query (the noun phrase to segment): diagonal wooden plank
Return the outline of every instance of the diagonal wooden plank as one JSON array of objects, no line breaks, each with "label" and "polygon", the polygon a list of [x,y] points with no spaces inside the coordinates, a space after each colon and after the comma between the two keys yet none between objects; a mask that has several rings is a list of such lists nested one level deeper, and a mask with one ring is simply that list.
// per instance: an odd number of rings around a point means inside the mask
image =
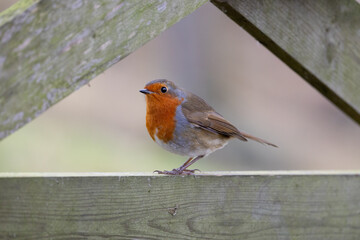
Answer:
[{"label": "diagonal wooden plank", "polygon": [[22,0],[0,15],[0,139],[5,137],[36,117],[57,102],[68,95],[117,62],[202,5],[206,0],[183,1],[161,0],[144,1],[140,0],[117,0],[97,1],[83,0],[69,1],[47,0]]},{"label": "diagonal wooden plank", "polygon": [[261,0],[211,0],[211,2],[252,35],[296,72],[352,118],[356,122],[360,124],[360,4],[353,0],[334,1],[320,0],[316,1],[308,0],[301,1],[293,0],[288,1],[282,0],[267,1]]},{"label": "diagonal wooden plank", "polygon": [[275,172],[247,173],[235,172],[204,174],[193,176],[162,176],[151,174],[98,173],[94,174],[0,174],[0,239],[268,239],[293,239],[336,240],[359,239],[360,233],[360,179],[359,172]]}]

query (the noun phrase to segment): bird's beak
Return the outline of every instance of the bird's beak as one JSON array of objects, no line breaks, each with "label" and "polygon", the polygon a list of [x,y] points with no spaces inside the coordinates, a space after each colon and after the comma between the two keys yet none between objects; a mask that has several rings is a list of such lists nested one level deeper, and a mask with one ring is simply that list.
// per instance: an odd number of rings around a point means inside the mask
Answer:
[{"label": "bird's beak", "polygon": [[142,93],[145,94],[149,94],[153,93],[153,92],[146,89],[145,89],[138,90]]}]

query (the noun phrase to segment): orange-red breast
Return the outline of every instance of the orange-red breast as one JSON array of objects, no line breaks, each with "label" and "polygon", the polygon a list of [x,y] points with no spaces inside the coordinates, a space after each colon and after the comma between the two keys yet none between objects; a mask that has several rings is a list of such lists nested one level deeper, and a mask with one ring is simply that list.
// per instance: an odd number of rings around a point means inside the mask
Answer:
[{"label": "orange-red breast", "polygon": [[160,79],[149,82],[140,92],[145,94],[147,107],[146,120],[146,127],[152,139],[165,149],[173,153],[190,157],[183,165],[170,171],[155,171],[161,174],[169,174],[173,175],[188,174],[193,174],[195,170],[188,170],[187,168],[199,159],[208,155],[216,150],[225,146],[230,139],[236,138],[243,141],[247,141],[247,139],[251,139],[261,143],[276,147],[277,146],[267,141],[250,135],[240,131],[218,113],[201,98],[183,89],[176,86],[173,82],[164,79]]}]

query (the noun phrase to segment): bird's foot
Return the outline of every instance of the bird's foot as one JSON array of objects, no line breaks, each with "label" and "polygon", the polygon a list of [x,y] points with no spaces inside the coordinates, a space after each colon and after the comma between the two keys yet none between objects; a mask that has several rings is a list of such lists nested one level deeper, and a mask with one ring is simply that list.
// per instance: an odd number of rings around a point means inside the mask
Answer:
[{"label": "bird's foot", "polygon": [[175,168],[177,169],[174,169],[170,171],[165,170],[163,171],[155,170],[154,173],[162,174],[167,175],[195,175],[196,170],[197,171],[201,172],[200,171],[199,169],[195,169],[191,170],[187,169]]}]

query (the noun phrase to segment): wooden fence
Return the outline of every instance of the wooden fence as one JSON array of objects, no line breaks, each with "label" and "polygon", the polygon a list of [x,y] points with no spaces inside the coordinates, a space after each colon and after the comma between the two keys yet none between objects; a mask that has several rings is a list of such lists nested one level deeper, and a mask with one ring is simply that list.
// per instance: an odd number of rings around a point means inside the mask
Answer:
[{"label": "wooden fence", "polygon": [[317,239],[321,240],[360,239],[360,172],[336,173],[297,172],[245,173],[215,173],[192,176],[161,176],[150,174],[53,174],[0,174],[0,239],[218,239]]},{"label": "wooden fence", "polygon": [[[360,239],[360,183],[359,172],[308,172],[234,173],[201,174],[196,176],[159,176],[151,174],[0,174],[0,239],[6,239],[320,239]],[[9,135],[109,67],[120,60],[188,14],[196,10],[205,0],[180,1],[168,0],[128,0],[96,1],[20,0],[17,4],[0,14],[0,140]],[[358,123],[360,123],[360,5],[354,0],[333,1],[321,0],[316,1],[276,0],[272,1],[252,0],[212,0],[211,2],[251,34],[259,41]]]}]

